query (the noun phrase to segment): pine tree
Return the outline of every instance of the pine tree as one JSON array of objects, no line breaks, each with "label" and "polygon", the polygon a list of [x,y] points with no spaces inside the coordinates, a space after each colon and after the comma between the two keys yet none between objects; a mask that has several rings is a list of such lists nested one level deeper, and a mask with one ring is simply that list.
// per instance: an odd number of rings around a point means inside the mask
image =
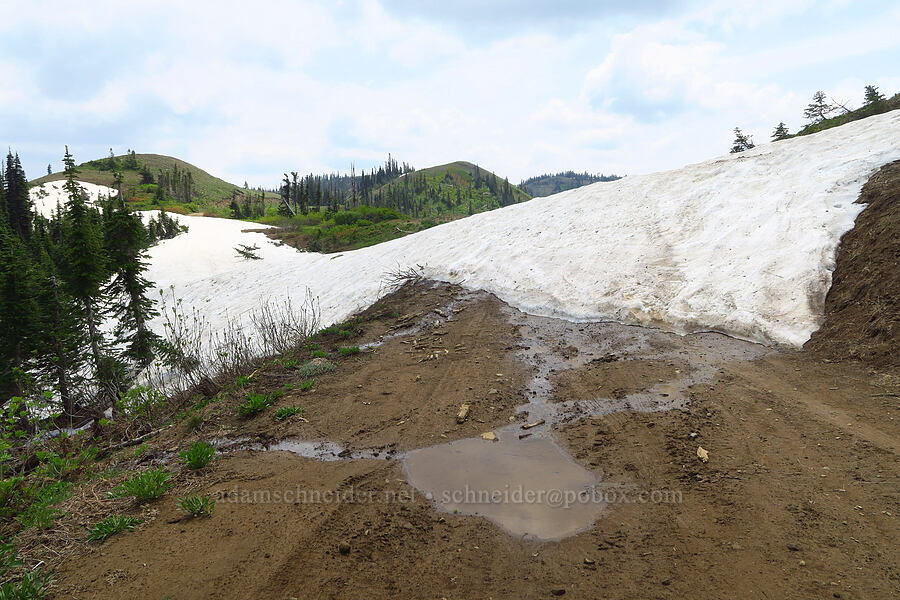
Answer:
[{"label": "pine tree", "polygon": [[19,396],[24,393],[23,378],[25,374],[25,364],[37,335],[39,327],[40,315],[31,256],[24,240],[5,223],[0,223],[0,403],[4,403],[12,396]]},{"label": "pine tree", "polygon": [[835,107],[829,104],[823,91],[818,91],[813,95],[813,100],[804,111],[804,118],[810,120],[814,123],[820,122],[827,118],[829,114],[835,110]]},{"label": "pine tree", "polygon": [[864,102],[864,106],[869,106],[869,105],[884,101],[886,99],[884,95],[879,92],[877,87],[873,85],[865,85]]},{"label": "pine tree", "polygon": [[5,180],[6,184],[6,209],[10,227],[14,233],[24,240],[28,239],[30,235],[32,218],[32,204],[28,190],[26,177],[17,154],[8,153],[6,160]]},{"label": "pine tree", "polygon": [[756,147],[752,140],[752,136],[743,133],[737,126],[734,130],[735,138],[733,145],[730,151],[732,153],[738,153]]},{"label": "pine tree", "polygon": [[76,180],[77,172],[74,161],[66,146],[64,160],[66,181],[63,186],[67,194],[64,219],[64,258],[66,283],[71,294],[83,309],[95,371],[100,371],[102,360],[102,335],[99,329],[100,319],[97,303],[101,292],[100,287],[108,275],[102,243],[102,235],[86,202],[81,188]]},{"label": "pine tree", "polygon": [[152,284],[143,277],[147,269],[146,252],[148,244],[146,231],[139,217],[128,210],[120,197],[116,202],[105,227],[105,244],[112,277],[105,289],[109,304],[108,314],[116,319],[117,325],[114,331],[117,341],[125,344],[125,356],[136,362],[142,368],[151,362],[159,337],[148,328],[147,321],[157,315],[152,300],[145,294]]},{"label": "pine tree", "polygon": [[785,139],[789,137],[790,135],[786,126],[782,121],[776,127],[771,137],[773,141],[777,141]]}]

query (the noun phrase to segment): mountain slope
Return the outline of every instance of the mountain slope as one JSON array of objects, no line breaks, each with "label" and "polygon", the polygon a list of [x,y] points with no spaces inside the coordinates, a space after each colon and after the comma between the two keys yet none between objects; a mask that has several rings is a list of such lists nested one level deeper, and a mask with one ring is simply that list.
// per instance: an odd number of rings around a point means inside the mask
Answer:
[{"label": "mountain slope", "polygon": [[598,182],[613,181],[622,178],[616,175],[596,175],[588,173],[577,173],[573,171],[567,171],[554,174],[546,174],[529,178],[523,181],[519,187],[523,189],[533,197],[542,197],[547,196]]},{"label": "mountain slope", "polygon": [[[123,174],[123,190],[127,198],[136,203],[138,208],[144,208],[143,204],[151,203],[155,190],[155,184],[142,183],[141,169],[145,168],[155,183],[161,171],[172,173],[190,173],[193,186],[192,200],[183,204],[189,205],[187,211],[209,210],[227,216],[225,209],[231,201],[235,190],[243,194],[245,190],[240,186],[232,184],[214,176],[194,165],[170,156],[154,154],[134,154],[138,168],[127,168],[127,155],[114,157],[117,165]],[[89,161],[78,166],[79,171],[78,180],[93,184],[112,187],[114,183],[113,172],[108,163],[109,158]],[[29,186],[38,186],[45,183],[64,179],[64,173],[58,172],[32,180]],[[274,200],[277,196],[273,194],[266,194],[268,199]],[[146,208],[155,208],[158,206],[146,206]]]}]

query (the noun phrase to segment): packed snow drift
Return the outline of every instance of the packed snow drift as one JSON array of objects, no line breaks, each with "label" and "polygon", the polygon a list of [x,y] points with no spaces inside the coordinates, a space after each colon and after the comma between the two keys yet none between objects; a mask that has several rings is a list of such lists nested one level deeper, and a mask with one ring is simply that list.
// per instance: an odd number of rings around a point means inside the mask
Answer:
[{"label": "packed snow drift", "polygon": [[[47,217],[56,210],[57,206],[64,207],[67,199],[67,192],[63,189],[64,181],[55,181],[42,184],[31,189],[30,196],[34,204],[34,208],[37,213]],[[109,197],[116,194],[116,190],[106,186],[83,182],[78,182],[80,187],[84,190],[89,202],[96,203],[103,197]]]},{"label": "packed snow drift", "polygon": [[[323,324],[339,321],[376,301],[385,292],[384,277],[389,271],[421,265],[424,276],[487,291],[525,312],[574,320],[609,320],[657,326],[680,332],[714,330],[763,343],[801,346],[819,326],[839,240],[865,206],[854,203],[865,180],[881,165],[900,158],[900,110],[811,135],[768,144],[676,170],[595,184],[466,218],[376,246],[336,255],[307,254],[274,243],[262,234],[241,231],[254,226],[245,222],[197,217],[179,217],[191,231],[152,248],[149,278],[162,288],[171,287],[186,307],[198,307],[215,327],[275,298],[303,298],[307,288],[320,299]],[[240,259],[234,250],[238,244],[259,245],[261,260]]]}]

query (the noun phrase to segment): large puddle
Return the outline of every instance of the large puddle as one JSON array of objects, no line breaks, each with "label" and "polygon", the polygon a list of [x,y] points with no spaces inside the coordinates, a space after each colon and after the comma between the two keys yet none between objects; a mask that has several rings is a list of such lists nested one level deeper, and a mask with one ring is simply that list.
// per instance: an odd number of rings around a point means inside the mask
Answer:
[{"label": "large puddle", "polygon": [[482,516],[492,521],[512,535],[537,540],[555,540],[570,536],[591,526],[604,506],[594,500],[594,490],[599,482],[596,476],[579,465],[553,441],[547,437],[519,439],[519,433],[512,427],[497,432],[497,441],[471,438],[409,452],[404,459],[404,468],[409,482],[443,510],[461,514]]}]

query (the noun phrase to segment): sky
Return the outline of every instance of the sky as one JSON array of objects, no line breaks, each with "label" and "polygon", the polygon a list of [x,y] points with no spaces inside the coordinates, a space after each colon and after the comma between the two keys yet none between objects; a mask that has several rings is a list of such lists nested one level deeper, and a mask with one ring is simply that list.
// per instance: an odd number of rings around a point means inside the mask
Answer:
[{"label": "sky", "polygon": [[19,154],[30,179],[60,168],[65,144],[80,162],[128,150],[177,156],[233,183],[275,187],[285,171],[316,173],[368,169],[391,156],[420,168],[460,160],[472,161],[516,183],[531,175],[567,170],[630,175],[672,169],[728,152],[737,126],[764,144],[780,120],[793,132],[804,124],[803,110],[817,89],[850,108],[861,105],[864,85],[873,84],[889,95],[900,91],[900,3],[787,0],[781,2],[629,0],[472,0],[214,1],[166,2],[0,0],[0,142]]}]

